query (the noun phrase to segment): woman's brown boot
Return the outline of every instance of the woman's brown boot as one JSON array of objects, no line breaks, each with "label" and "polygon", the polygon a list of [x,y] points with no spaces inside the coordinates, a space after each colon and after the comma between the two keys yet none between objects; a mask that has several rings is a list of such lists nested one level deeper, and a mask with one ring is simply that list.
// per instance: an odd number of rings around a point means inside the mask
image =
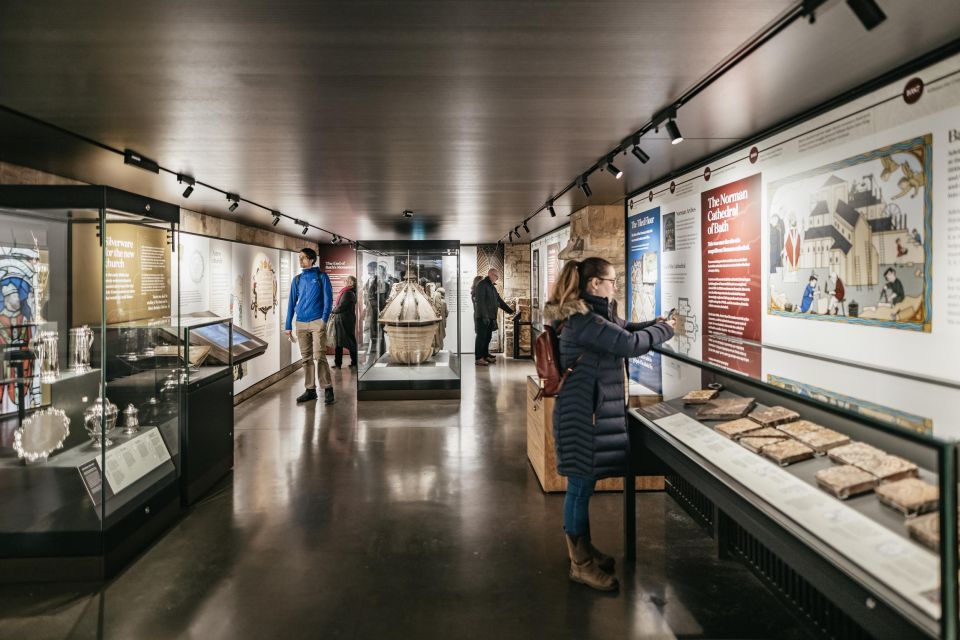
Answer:
[{"label": "woman's brown boot", "polygon": [[588,533],[586,536],[587,545],[594,561],[600,569],[608,573],[612,573],[615,566],[615,559],[611,556],[605,554],[592,545],[592,541]]},{"label": "woman's brown boot", "polygon": [[594,560],[588,538],[584,536],[574,537],[567,535],[566,539],[570,561],[570,571],[569,576],[572,581],[581,583],[601,591],[611,591],[618,588],[618,582],[615,577],[604,572]]}]

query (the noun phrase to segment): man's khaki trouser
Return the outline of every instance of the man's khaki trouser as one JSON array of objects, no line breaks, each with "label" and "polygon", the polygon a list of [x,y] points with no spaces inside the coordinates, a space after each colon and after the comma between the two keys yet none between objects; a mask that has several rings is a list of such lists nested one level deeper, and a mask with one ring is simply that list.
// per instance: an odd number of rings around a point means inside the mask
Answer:
[{"label": "man's khaki trouser", "polygon": [[296,336],[299,344],[301,356],[304,362],[305,380],[306,389],[315,389],[315,366],[314,361],[316,361],[316,375],[319,380],[320,388],[325,389],[332,386],[330,369],[326,355],[326,336],[324,323],[321,319],[308,322],[295,322]]}]

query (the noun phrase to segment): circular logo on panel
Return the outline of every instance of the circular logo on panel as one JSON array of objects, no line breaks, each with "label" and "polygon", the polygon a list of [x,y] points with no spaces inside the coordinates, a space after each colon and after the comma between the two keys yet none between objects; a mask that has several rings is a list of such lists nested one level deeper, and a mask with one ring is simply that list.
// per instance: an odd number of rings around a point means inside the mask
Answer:
[{"label": "circular logo on panel", "polygon": [[759,155],[759,149],[755,146],[750,149],[749,155],[749,160],[752,165],[757,162]]},{"label": "circular logo on panel", "polygon": [[908,81],[903,90],[903,98],[906,103],[912,105],[919,101],[923,94],[924,86],[922,79],[915,77]]}]

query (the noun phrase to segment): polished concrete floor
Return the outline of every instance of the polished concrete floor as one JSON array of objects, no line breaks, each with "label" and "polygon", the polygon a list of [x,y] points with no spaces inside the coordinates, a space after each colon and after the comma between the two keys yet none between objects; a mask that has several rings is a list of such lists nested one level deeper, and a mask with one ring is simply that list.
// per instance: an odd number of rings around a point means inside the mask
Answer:
[{"label": "polished concrete floor", "polygon": [[[462,401],[362,403],[358,410],[353,394],[353,370],[334,370],[338,401],[333,407],[295,405],[301,373],[290,377],[236,408],[236,468],[232,479],[225,482],[122,573],[106,585],[24,585],[0,587],[0,638],[201,638],[205,640],[255,638],[807,638],[798,623],[742,565],[715,557],[708,536],[664,493],[638,494],[638,561],[635,568],[616,567],[623,585],[619,594],[600,594],[566,580],[566,552],[560,523],[563,495],[543,495],[525,457],[525,376],[533,370],[529,363],[501,361],[497,366],[464,372]],[[593,535],[598,546],[617,555],[622,551],[620,494],[597,495],[592,506]]]}]

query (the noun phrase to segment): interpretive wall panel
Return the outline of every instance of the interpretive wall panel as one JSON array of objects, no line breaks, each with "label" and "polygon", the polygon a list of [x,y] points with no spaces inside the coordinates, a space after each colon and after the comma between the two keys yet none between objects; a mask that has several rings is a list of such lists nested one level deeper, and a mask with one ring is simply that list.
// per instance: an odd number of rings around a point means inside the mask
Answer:
[{"label": "interpretive wall panel", "polygon": [[100,323],[100,305],[90,303],[98,300],[105,285],[106,320],[108,324],[169,316],[171,312],[171,256],[167,243],[168,233],[166,229],[137,224],[111,222],[107,227],[105,242],[106,268],[102,283],[99,262],[88,258],[99,254],[98,224],[74,223],[71,229],[74,261],[72,267],[73,299],[73,320],[76,325]]},{"label": "interpretive wall panel", "polygon": [[235,392],[241,391],[279,370],[279,286],[277,276],[279,250],[239,244],[233,246],[233,295],[237,303],[233,306],[233,319],[235,324],[249,331],[269,344],[265,353],[236,367],[234,372]]},{"label": "interpretive wall panel", "polygon": [[[630,322],[643,322],[655,320],[661,314],[661,222],[660,209],[655,207],[631,218],[627,226],[628,239],[627,266],[631,291],[627,299],[626,319]],[[649,353],[637,358],[631,358],[629,362],[629,379],[658,394],[661,390],[660,355],[653,353]]]},{"label": "interpretive wall panel", "polygon": [[[776,372],[732,341],[703,337],[719,334],[889,369],[957,381],[960,377],[955,363],[960,356],[960,126],[960,57],[954,56],[838,107],[629,198],[626,209],[628,221],[658,208],[662,241],[660,308],[678,307],[683,322],[673,343],[679,351],[758,376],[767,373],[789,379],[779,367]],[[629,282],[631,302],[638,295],[633,277]],[[665,380],[683,372],[664,371]],[[794,382],[817,386],[812,378]]]},{"label": "interpretive wall panel", "polygon": [[543,326],[543,309],[561,269],[564,261],[560,259],[561,250],[566,247],[570,239],[570,226],[568,225],[551,232],[531,243],[531,321],[536,329],[541,330]]}]

